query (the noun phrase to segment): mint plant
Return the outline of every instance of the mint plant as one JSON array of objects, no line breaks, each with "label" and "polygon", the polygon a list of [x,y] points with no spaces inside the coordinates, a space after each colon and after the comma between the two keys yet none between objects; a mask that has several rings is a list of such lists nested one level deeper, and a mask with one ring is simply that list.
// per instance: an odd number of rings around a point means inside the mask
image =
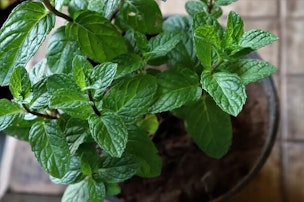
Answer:
[{"label": "mint plant", "polygon": [[[276,36],[266,31],[257,29],[245,31],[243,20],[236,12],[230,11],[225,27],[217,21],[222,14],[221,6],[228,5],[237,0],[203,0],[189,1],[184,5],[189,15],[163,17],[156,0],[42,0],[40,1],[24,1],[16,7],[0,30],[0,86],[8,86],[14,99],[0,99],[0,129],[17,138],[28,141],[39,163],[54,183],[69,185],[62,198],[63,202],[103,201],[106,195],[114,195],[120,192],[119,184],[135,175],[143,177],[155,177],[161,173],[161,160],[156,148],[151,139],[158,126],[157,114],[168,111],[184,120],[187,131],[201,150],[210,157],[221,158],[228,152],[232,139],[232,129],[230,117],[239,115],[246,100],[245,85],[269,76],[277,70],[273,65],[261,60],[245,59],[244,56],[277,40]],[[48,40],[45,58],[28,71],[24,68],[53,29],[53,32]],[[56,20],[55,16],[63,18],[67,24],[55,29]]]}]

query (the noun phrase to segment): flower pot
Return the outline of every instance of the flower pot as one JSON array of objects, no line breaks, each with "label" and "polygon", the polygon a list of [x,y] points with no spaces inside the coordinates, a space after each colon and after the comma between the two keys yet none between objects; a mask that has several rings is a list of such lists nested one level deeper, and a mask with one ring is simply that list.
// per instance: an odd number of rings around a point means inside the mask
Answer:
[{"label": "flower pot", "polygon": [[[150,202],[166,202],[170,201],[179,202],[192,202],[196,201],[201,202],[208,201],[217,202],[226,201],[234,196],[252,180],[260,170],[270,153],[274,143],[278,126],[278,101],[272,78],[267,78],[259,82],[251,84],[247,87],[248,98],[243,110],[238,117],[232,119],[234,135],[233,136],[233,142],[228,154],[221,159],[212,159],[203,154],[186,133],[184,127],[183,122],[170,114],[166,113],[161,115],[163,120],[157,133],[154,140],[162,158],[163,163],[162,174],[158,178],[144,179],[135,177],[121,184],[122,192],[120,196],[124,201],[137,202],[141,201]],[[255,54],[250,57],[257,57]]]}]

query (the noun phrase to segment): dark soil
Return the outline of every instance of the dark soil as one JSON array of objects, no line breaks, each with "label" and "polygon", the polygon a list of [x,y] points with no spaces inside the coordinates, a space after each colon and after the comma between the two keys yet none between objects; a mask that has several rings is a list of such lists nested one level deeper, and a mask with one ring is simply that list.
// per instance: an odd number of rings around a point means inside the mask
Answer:
[{"label": "dark soil", "polygon": [[162,115],[163,119],[154,141],[162,158],[163,164],[162,173],[160,177],[149,179],[144,179],[137,177],[131,179],[121,185],[122,191],[121,197],[128,202],[200,202],[211,201],[214,199],[219,199],[223,194],[227,194],[230,190],[235,189],[235,185],[241,182],[257,163],[257,160],[261,154],[265,141],[269,124],[267,110],[267,102],[260,84],[252,84],[247,88],[248,100],[241,114],[236,118],[232,118],[234,134],[233,143],[229,153],[223,158],[218,160],[207,157],[192,141],[190,137],[186,134],[182,121],[167,113]]}]

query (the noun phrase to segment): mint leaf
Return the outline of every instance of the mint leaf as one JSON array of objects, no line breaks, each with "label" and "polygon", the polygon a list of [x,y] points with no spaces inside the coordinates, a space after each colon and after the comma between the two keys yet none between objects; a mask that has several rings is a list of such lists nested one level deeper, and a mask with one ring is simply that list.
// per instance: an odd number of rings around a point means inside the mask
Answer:
[{"label": "mint leaf", "polygon": [[61,202],[83,202],[88,201],[89,197],[88,183],[87,180],[84,180],[75,184],[70,184],[65,191],[61,200]]},{"label": "mint leaf", "polygon": [[134,128],[136,129],[134,130],[129,131],[128,143],[127,144],[126,153],[134,155],[138,160],[140,162],[140,166],[136,174],[142,177],[155,177],[161,174],[161,159],[159,155],[158,156],[158,151],[157,149],[149,137],[145,132],[145,131],[138,129]]},{"label": "mint leaf", "polygon": [[188,14],[193,17],[195,16],[195,14],[202,12],[208,12],[208,7],[206,3],[201,1],[187,1],[185,5],[185,8]]},{"label": "mint leaf", "polygon": [[89,69],[93,69],[93,68],[85,58],[81,56],[76,56],[73,60],[72,65],[73,69],[72,70],[73,76],[76,83],[81,89],[82,90],[84,90],[87,86],[86,71],[87,73]]},{"label": "mint leaf", "polygon": [[187,106],[182,109],[185,113],[185,118],[186,126],[187,130],[195,142],[199,147],[203,151],[209,156],[215,158],[220,158],[224,156],[227,152],[230,147],[232,140],[232,128],[231,123],[230,116],[217,106],[211,97],[207,95],[202,97],[203,98]]},{"label": "mint leaf", "polygon": [[109,195],[117,195],[121,192],[121,188],[120,188],[119,184],[115,183],[105,183],[106,189],[106,194]]},{"label": "mint leaf", "polygon": [[154,59],[159,57],[164,56],[172,50],[182,39],[182,33],[178,32],[163,32],[155,37],[151,38],[148,45],[151,51],[144,53],[144,56],[148,58],[149,59]]},{"label": "mint leaf", "polygon": [[201,13],[198,13],[194,16],[193,21],[192,29],[195,30],[199,27],[202,26],[208,25],[214,28],[215,31],[217,31],[217,35],[221,37],[222,37],[223,32],[223,28],[222,27],[214,16],[208,14],[203,12],[199,12]]},{"label": "mint leaf", "polygon": [[149,112],[156,113],[165,111],[169,111],[179,107],[187,103],[188,102],[196,100],[200,97],[202,92],[199,86],[199,79],[196,73],[186,68],[173,68],[168,70],[161,73],[158,77],[158,81],[159,87],[156,96],[156,101],[151,108]]},{"label": "mint leaf", "polygon": [[86,55],[91,59],[97,62],[101,63],[112,59],[117,56],[126,52],[126,46],[122,36],[114,26],[105,18],[101,15],[95,12],[88,11],[84,11],[78,15],[74,21],[69,23],[66,29],[66,33],[70,40],[76,41],[79,46],[82,53]]},{"label": "mint leaf", "polygon": [[112,60],[112,62],[117,64],[117,71],[115,77],[115,78],[119,78],[127,75],[143,67],[144,67],[144,61],[142,61],[141,57],[137,55],[132,53],[127,53],[129,54],[124,54],[117,57]]},{"label": "mint leaf", "polygon": [[68,145],[66,141],[63,133],[60,128],[55,121],[49,121],[47,122],[36,122],[31,128],[29,138],[29,142],[34,153],[38,161],[45,171],[54,177],[59,178],[63,177],[69,170],[70,161],[69,150]]},{"label": "mint leaf", "polygon": [[[0,86],[9,85],[9,80],[14,68],[17,66],[25,66],[30,59],[35,53],[44,40],[49,31],[53,28],[55,21],[54,15],[48,12],[45,8],[41,2],[24,2],[16,7],[0,30],[0,64],[2,64],[0,67]],[[24,16],[26,16],[27,20],[24,20]]]},{"label": "mint leaf", "polygon": [[29,78],[32,84],[33,85],[40,81],[46,76],[47,70],[47,61],[44,59],[42,60],[33,66],[29,72]]},{"label": "mint leaf", "polygon": [[36,110],[45,109],[48,107],[49,103],[50,96],[48,92],[47,85],[47,80],[46,78],[39,81],[32,86],[32,98],[30,102],[30,107],[32,110]]},{"label": "mint leaf", "polygon": [[244,25],[243,21],[240,16],[236,13],[232,11],[231,11],[228,16],[227,25],[224,35],[224,41],[225,47],[228,47],[233,45],[234,44],[236,45],[244,33]]},{"label": "mint leaf", "polygon": [[72,61],[75,55],[80,55],[80,51],[75,41],[71,41],[66,35],[66,26],[62,26],[55,31],[50,38],[48,42],[47,47],[46,53],[47,63],[51,72],[56,73],[69,73],[71,67]]},{"label": "mint leaf", "polygon": [[125,155],[120,158],[114,158],[106,156],[101,159],[102,162],[97,172],[93,174],[94,179],[104,181],[108,183],[117,183],[122,182],[130,178],[136,174],[138,167],[139,166],[137,161],[133,156],[129,155]]},{"label": "mint leaf", "polygon": [[244,84],[246,85],[250,83],[255,82],[259,80],[269,76],[275,72],[277,70],[275,66],[274,66],[268,62],[260,60],[250,59],[244,59],[239,61],[231,63],[225,64],[221,67],[220,68],[226,71],[238,74]]},{"label": "mint leaf", "polygon": [[159,124],[156,114],[149,114],[145,115],[145,117],[139,120],[136,125],[148,133],[148,135],[152,135],[155,134],[158,128]]},{"label": "mint leaf", "polygon": [[31,127],[35,122],[37,120],[25,120],[22,114],[21,116],[17,116],[10,124],[9,127],[8,127],[4,130],[7,135],[11,136],[20,140],[27,141],[28,141],[29,132]]},{"label": "mint leaf", "polygon": [[91,107],[91,103],[89,100],[88,96],[79,91],[78,91],[71,89],[58,89],[52,96],[51,94],[50,103],[50,107],[55,109],[59,109],[65,112],[71,116],[75,118],[87,119],[93,112]]},{"label": "mint leaf", "polygon": [[209,25],[202,25],[204,26],[199,26],[194,32],[194,38],[202,38],[208,43],[214,47],[218,50],[221,48],[221,41],[220,37],[221,37],[218,33],[218,32],[213,26]]},{"label": "mint leaf", "polygon": [[9,87],[10,90],[14,98],[18,100],[24,100],[30,95],[31,87],[31,83],[27,72],[25,68],[20,66],[19,66],[15,68],[11,76]]},{"label": "mint leaf", "polygon": [[114,13],[116,8],[119,6],[120,0],[104,0],[103,3],[103,10],[102,8],[105,17],[108,18],[110,18],[113,13]]},{"label": "mint leaf", "polygon": [[127,30],[125,35],[124,36],[125,39],[128,45],[129,52],[133,52],[138,54],[140,53],[144,53],[149,51],[147,36],[144,34],[140,32],[133,30]]},{"label": "mint leaf", "polygon": [[116,74],[117,66],[117,64],[109,62],[95,66],[90,72],[90,79],[91,85],[86,88],[90,89],[94,89],[94,97],[95,99],[99,99],[104,93],[106,89],[106,88],[110,86]]},{"label": "mint leaf", "polygon": [[0,99],[0,109],[1,107],[0,114],[0,131],[4,130],[5,129],[10,126],[10,125],[14,120],[23,115],[24,110],[18,105],[6,99]]},{"label": "mint leaf", "polygon": [[[104,108],[110,110],[114,112],[122,118],[122,120],[128,124],[134,123],[138,118],[147,113],[149,108],[153,102],[153,100],[157,87],[157,83],[156,79],[152,76],[148,75],[139,75],[134,77],[125,79],[113,86],[107,94],[103,97],[104,104]],[[112,101],[115,100],[115,102]]]},{"label": "mint leaf", "polygon": [[106,113],[101,117],[95,116],[91,116],[89,119],[89,125],[91,133],[91,134],[94,139],[102,149],[110,155],[114,157],[121,157],[123,152],[124,152],[127,142],[128,137],[128,133],[126,127],[124,123],[120,117],[112,113]]},{"label": "mint leaf", "polygon": [[225,112],[234,116],[237,116],[241,110],[246,100],[246,96],[245,87],[241,80],[237,74],[222,72],[216,72],[212,74],[210,71],[204,71],[201,77],[201,81],[203,89],[207,91],[213,98],[218,106]]},{"label": "mint leaf", "polygon": [[97,182],[90,178],[88,182],[88,188],[89,192],[90,202],[100,202],[104,201],[104,200],[106,193],[105,186],[103,182]]},{"label": "mint leaf", "polygon": [[131,28],[144,34],[156,34],[160,32],[161,30],[163,18],[159,7],[156,1],[154,0],[144,0],[146,1],[138,0],[132,0],[128,1],[124,1],[118,14],[119,23],[126,27],[130,29]]},{"label": "mint leaf", "polygon": [[77,90],[81,91],[80,90],[80,89],[71,76],[70,76],[66,74],[54,74],[46,78],[47,82],[47,89],[49,94],[53,94],[55,92],[60,89]]},{"label": "mint leaf", "polygon": [[242,47],[248,47],[254,50],[256,50],[272,43],[278,40],[278,37],[271,33],[263,30],[254,29],[244,33],[242,37],[240,39],[238,45]]},{"label": "mint leaf", "polygon": [[216,6],[226,6],[232,4],[232,3],[238,1],[236,0],[216,0],[215,3]]}]

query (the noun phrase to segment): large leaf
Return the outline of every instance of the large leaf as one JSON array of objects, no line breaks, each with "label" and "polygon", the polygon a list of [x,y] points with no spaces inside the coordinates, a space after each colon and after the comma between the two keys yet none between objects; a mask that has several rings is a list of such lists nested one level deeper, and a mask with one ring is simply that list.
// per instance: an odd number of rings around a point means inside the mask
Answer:
[{"label": "large leaf", "polygon": [[140,166],[136,174],[142,177],[155,177],[161,174],[161,159],[158,153],[157,149],[149,137],[144,131],[137,129],[136,129],[134,130],[129,131],[128,143],[127,144],[126,153],[132,154],[133,155],[139,160],[140,164]]},{"label": "large leaf", "polygon": [[156,80],[153,76],[145,75],[142,75],[134,77],[125,79],[120,82],[111,89],[105,96],[103,100],[105,109],[109,109],[114,112],[118,114],[126,123],[132,123],[138,119],[141,116],[148,112],[148,109],[151,105],[157,88],[157,84]]},{"label": "large leaf", "polygon": [[90,197],[89,195],[88,184],[87,180],[82,180],[84,181],[78,182],[79,183],[69,185],[65,191],[61,200],[61,202],[84,202],[88,201],[89,197]]},{"label": "large leaf", "polygon": [[232,140],[232,128],[230,119],[229,115],[219,108],[210,96],[206,95],[194,103],[182,109],[185,113],[183,118],[184,118],[186,122],[186,126],[187,130],[192,137],[194,141],[200,148],[203,151],[209,156],[215,158],[220,158],[225,155],[230,147]]},{"label": "large leaf", "polygon": [[186,68],[173,68],[159,74],[158,80],[159,88],[156,95],[156,101],[150,110],[151,112],[156,113],[173,110],[174,109],[180,107],[188,102],[196,100],[200,97],[202,92],[199,86],[199,80],[198,75],[194,72]]},{"label": "large leaf", "polygon": [[25,110],[18,105],[6,99],[0,99],[0,131],[4,130],[5,129],[10,126],[11,123],[16,119],[21,116],[24,111]]},{"label": "large leaf", "polygon": [[100,167],[96,173],[94,173],[94,178],[100,180],[102,180],[109,183],[117,183],[122,182],[130,178],[134,175],[136,174],[138,167],[138,162],[133,156],[129,155],[125,155],[120,158],[104,157],[101,159],[102,163]]},{"label": "large leaf", "polygon": [[120,117],[112,113],[105,113],[101,117],[95,116],[91,116],[89,119],[89,125],[91,133],[92,136],[99,146],[106,152],[110,155],[114,157],[121,157],[126,147],[128,136],[127,128],[126,127],[124,123]]},{"label": "large leaf", "polygon": [[14,69],[14,70],[11,77],[9,87],[12,94],[15,99],[19,100],[23,100],[27,98],[30,94],[31,88],[31,82],[29,78],[29,76],[25,68],[20,66],[19,66]]},{"label": "large leaf", "polygon": [[144,0],[146,1],[138,0],[132,0],[128,1],[124,1],[122,5],[119,13],[118,16],[124,24],[124,26],[128,26],[128,27],[145,34],[155,34],[160,32],[161,30],[163,18],[159,7],[156,1],[154,0]]},{"label": "large leaf", "polygon": [[239,46],[251,48],[251,49],[256,50],[272,43],[277,40],[278,40],[278,37],[269,32],[263,30],[253,29],[243,34],[239,41]]},{"label": "large leaf", "polygon": [[31,128],[29,137],[29,141],[33,151],[38,161],[45,171],[54,177],[59,178],[63,177],[69,170],[70,160],[70,154],[68,145],[66,141],[63,133],[58,125],[56,121],[50,121],[48,122],[36,122]]},{"label": "large leaf", "polygon": [[201,77],[201,81],[203,89],[207,91],[213,98],[219,107],[224,111],[234,116],[237,116],[241,110],[246,100],[246,96],[245,87],[238,75],[233,73],[221,72],[212,73],[209,71],[204,71]]},{"label": "large leaf", "polygon": [[56,30],[52,35],[49,41],[48,41],[46,53],[47,61],[49,67],[52,73],[69,73],[71,69],[71,67],[72,61],[75,55],[80,55],[80,51],[75,41],[71,41],[66,35],[65,31],[66,27],[64,26]]},{"label": "large leaf", "polygon": [[116,28],[105,18],[101,15],[95,12],[89,11],[84,11],[78,15],[74,21],[69,23],[66,30],[70,40],[75,40],[78,44],[82,53],[88,56],[89,58],[101,63],[112,59],[117,56],[126,52],[126,46],[123,38]]},{"label": "large leaf", "polygon": [[[15,67],[19,65],[24,67],[30,59],[36,52],[44,40],[49,31],[53,28],[55,20],[54,15],[46,10],[41,2],[24,2],[15,9],[13,11],[6,22],[3,26],[0,31],[0,86],[8,85],[10,77]],[[27,20],[24,20],[25,15]]]},{"label": "large leaf", "polygon": [[90,202],[100,202],[104,201],[104,200],[106,193],[105,186],[103,182],[97,182],[90,178],[88,182],[88,188],[89,192]]}]

